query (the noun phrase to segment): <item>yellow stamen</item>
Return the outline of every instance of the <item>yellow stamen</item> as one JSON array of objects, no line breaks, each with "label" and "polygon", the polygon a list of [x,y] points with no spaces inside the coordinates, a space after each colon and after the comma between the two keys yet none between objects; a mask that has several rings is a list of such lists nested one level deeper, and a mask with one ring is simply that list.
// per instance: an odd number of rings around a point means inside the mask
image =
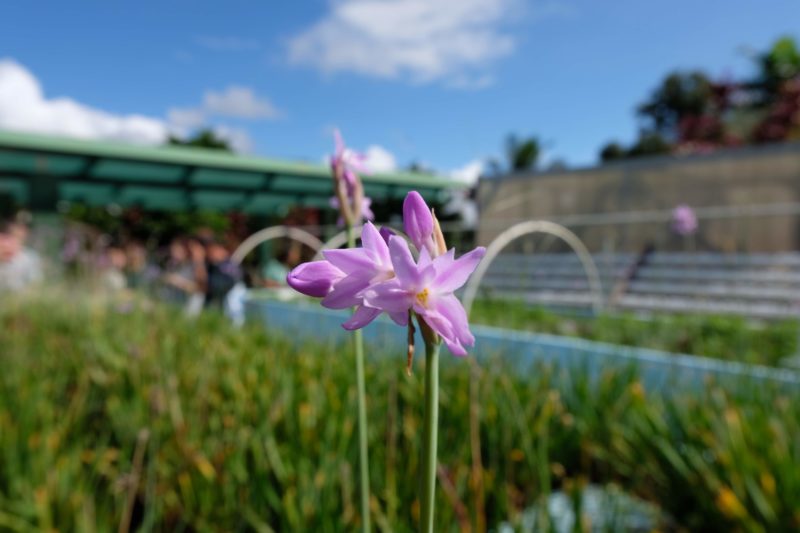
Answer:
[{"label": "yellow stamen", "polygon": [[423,307],[427,307],[427,304],[429,295],[429,291],[426,287],[424,290],[416,294],[416,299],[419,304]]}]

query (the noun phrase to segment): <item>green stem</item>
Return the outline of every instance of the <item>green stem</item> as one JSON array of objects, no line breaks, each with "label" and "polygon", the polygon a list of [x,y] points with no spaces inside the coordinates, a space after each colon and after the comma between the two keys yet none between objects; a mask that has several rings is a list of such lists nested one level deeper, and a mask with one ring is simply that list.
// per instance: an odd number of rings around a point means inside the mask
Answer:
[{"label": "green stem", "polygon": [[[354,330],[354,343],[356,363],[357,396],[358,410],[359,463],[360,473],[360,497],[362,521],[362,529],[365,533],[370,531],[370,509],[369,505],[370,499],[368,453],[367,430],[366,398],[365,383],[364,354],[363,335],[361,330]],[[355,237],[351,226],[347,224],[347,239],[349,248],[355,248]]]},{"label": "green stem", "polygon": [[424,425],[423,429],[422,490],[420,532],[432,533],[434,529],[434,514],[437,459],[438,417],[439,360],[440,343],[426,341],[425,392]]}]

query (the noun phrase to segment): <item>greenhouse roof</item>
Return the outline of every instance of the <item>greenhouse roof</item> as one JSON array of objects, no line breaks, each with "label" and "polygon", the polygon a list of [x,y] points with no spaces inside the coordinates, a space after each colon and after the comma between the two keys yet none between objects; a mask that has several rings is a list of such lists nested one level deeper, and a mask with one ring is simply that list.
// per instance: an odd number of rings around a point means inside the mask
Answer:
[{"label": "greenhouse roof", "polygon": [[[0,193],[10,194],[18,203],[36,210],[55,210],[60,201],[99,205],[140,206],[147,209],[180,210],[200,209],[237,210],[251,213],[270,214],[291,206],[326,207],[332,192],[330,169],[325,165],[267,159],[199,148],[171,146],[149,147],[100,141],[91,141],[14,132],[0,131]],[[362,175],[366,194],[377,202],[404,197],[409,190],[415,189],[431,200],[446,200],[448,190],[463,188],[463,184],[428,174],[401,172]]]}]

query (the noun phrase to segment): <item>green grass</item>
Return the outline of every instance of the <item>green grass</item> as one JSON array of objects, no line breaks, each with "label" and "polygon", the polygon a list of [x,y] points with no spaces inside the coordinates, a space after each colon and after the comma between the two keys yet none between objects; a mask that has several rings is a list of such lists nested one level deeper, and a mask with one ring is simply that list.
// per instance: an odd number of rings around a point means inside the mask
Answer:
[{"label": "green grass", "polygon": [[527,306],[523,303],[503,301],[477,300],[470,317],[474,323],[505,327],[515,329],[570,336],[622,345],[643,347],[679,353],[684,353],[737,361],[775,366],[780,364],[781,360],[797,353],[800,324],[797,320],[785,320],[754,324],[741,317],[708,315],[659,315],[644,319],[628,314],[604,314],[596,318],[584,317],[566,317],[541,308]]},{"label": "green grass", "polygon": [[[294,349],[281,333],[254,328],[236,332],[215,314],[190,322],[166,309],[137,302],[132,308],[51,297],[24,303],[4,302],[0,323],[0,531],[113,531],[123,522],[130,497],[131,525],[143,531],[352,531],[358,527],[356,404],[352,355],[321,343]],[[521,373],[496,360],[484,365],[479,374],[480,431],[486,506],[476,510],[470,467],[468,361],[446,356],[441,374],[440,467],[436,530],[453,532],[483,516],[490,527],[504,520],[518,521],[521,511],[555,488],[578,490],[587,482],[614,485],[656,503],[673,518],[661,530],[712,531],[787,531],[800,529],[800,409],[795,395],[760,387],[729,393],[711,384],[701,390],[665,398],[644,389],[632,371],[609,371],[593,381],[581,373],[566,374],[555,369],[537,368]],[[423,372],[418,359],[412,377],[405,376],[405,350],[399,346],[389,354],[373,354],[367,365],[373,522],[379,531],[413,531],[417,527]]]}]

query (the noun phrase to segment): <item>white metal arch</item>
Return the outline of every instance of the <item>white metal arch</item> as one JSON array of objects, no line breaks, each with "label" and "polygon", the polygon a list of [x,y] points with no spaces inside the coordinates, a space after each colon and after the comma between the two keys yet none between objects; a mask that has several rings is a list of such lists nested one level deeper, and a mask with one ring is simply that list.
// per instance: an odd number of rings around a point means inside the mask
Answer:
[{"label": "white metal arch", "polygon": [[280,225],[262,229],[253,234],[240,244],[230,257],[234,263],[240,264],[244,258],[258,246],[268,241],[280,238],[288,238],[302,243],[310,247],[317,253],[324,245],[319,239],[307,231],[297,228]]},{"label": "white metal arch", "polygon": [[593,298],[593,310],[598,313],[603,307],[603,298],[602,285],[597,267],[588,250],[579,238],[575,234],[565,227],[551,221],[534,220],[519,223],[504,231],[491,242],[483,259],[479,264],[466,286],[463,298],[463,304],[468,316],[474,302],[480,284],[489,267],[503,249],[513,241],[523,236],[535,233],[543,233],[555,236],[564,241],[576,254],[581,262],[587,277]]}]

